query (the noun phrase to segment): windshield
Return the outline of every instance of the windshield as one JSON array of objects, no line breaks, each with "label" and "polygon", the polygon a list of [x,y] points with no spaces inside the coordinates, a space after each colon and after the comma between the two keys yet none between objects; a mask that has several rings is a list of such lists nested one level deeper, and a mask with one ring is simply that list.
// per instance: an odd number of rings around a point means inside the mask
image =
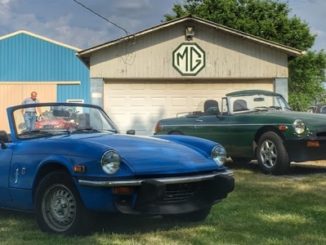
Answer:
[{"label": "windshield", "polygon": [[112,122],[104,112],[98,108],[80,104],[76,105],[64,104],[32,104],[21,107],[13,111],[13,115],[14,123],[18,138],[22,138],[27,139],[27,138],[46,137],[55,135],[66,134],[88,133],[103,132],[116,133],[117,129]]},{"label": "windshield", "polygon": [[228,99],[229,99],[230,111],[232,113],[240,113],[252,111],[269,110],[279,110],[286,111],[290,110],[290,107],[282,96],[275,94],[276,95],[271,94],[265,95],[267,94],[253,94],[255,95],[233,96],[229,96]]}]

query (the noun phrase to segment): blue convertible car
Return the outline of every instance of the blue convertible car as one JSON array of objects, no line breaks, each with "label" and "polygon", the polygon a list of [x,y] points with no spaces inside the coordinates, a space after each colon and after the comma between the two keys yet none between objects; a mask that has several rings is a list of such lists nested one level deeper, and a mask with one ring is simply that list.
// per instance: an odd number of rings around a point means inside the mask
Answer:
[{"label": "blue convertible car", "polygon": [[72,234],[84,232],[89,222],[89,214],[95,212],[117,213],[143,215],[167,215],[190,220],[200,220],[206,218],[212,205],[226,197],[234,188],[234,180],[231,173],[223,165],[227,153],[222,146],[214,142],[194,137],[174,136],[141,137],[119,134],[117,128],[101,108],[93,105],[66,103],[42,103],[38,104],[13,106],[7,109],[11,134],[0,130],[1,147],[0,152],[0,208],[35,212],[37,222],[43,231],[62,234]]}]

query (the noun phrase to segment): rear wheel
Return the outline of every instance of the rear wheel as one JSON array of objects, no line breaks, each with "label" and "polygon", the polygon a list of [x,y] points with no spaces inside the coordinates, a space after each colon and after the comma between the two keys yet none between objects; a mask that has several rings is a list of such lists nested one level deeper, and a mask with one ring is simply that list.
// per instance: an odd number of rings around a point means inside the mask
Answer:
[{"label": "rear wheel", "polygon": [[86,227],[87,212],[83,206],[79,197],[79,196],[69,175],[62,171],[57,172],[53,172],[45,176],[38,186],[36,193],[36,214],[37,222],[42,231],[53,233],[69,235],[72,234],[79,234],[84,232]]},{"label": "rear wheel", "polygon": [[260,167],[264,173],[271,174],[282,174],[286,173],[289,168],[290,164],[288,155],[282,140],[279,135],[274,132],[270,131],[263,134],[258,141],[258,145],[256,153],[258,162]]}]

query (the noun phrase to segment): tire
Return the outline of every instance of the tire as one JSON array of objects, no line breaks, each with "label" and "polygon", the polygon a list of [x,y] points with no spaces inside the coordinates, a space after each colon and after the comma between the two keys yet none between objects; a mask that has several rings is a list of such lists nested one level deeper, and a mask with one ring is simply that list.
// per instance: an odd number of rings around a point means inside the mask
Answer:
[{"label": "tire", "polygon": [[209,207],[200,210],[188,213],[183,214],[179,214],[171,216],[170,218],[174,218],[172,219],[175,220],[186,222],[199,222],[205,220],[209,214],[211,209],[211,207]]},{"label": "tire", "polygon": [[41,181],[36,190],[35,202],[36,220],[41,230],[45,232],[67,235],[77,234],[81,234],[85,232],[87,227],[88,212],[85,209],[81,201],[78,193],[70,176],[66,173],[62,171],[56,171],[58,172],[53,172],[45,176]]},{"label": "tire", "polygon": [[260,138],[258,142],[258,146],[256,152],[258,163],[262,171],[267,174],[283,174],[287,172],[290,166],[288,154],[284,146],[283,141],[277,133],[271,131],[263,134]]}]

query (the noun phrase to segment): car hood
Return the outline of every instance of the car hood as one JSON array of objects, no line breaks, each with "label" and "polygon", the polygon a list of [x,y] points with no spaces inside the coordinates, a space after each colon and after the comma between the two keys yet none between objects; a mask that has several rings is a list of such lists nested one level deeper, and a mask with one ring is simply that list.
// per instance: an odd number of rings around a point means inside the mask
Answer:
[{"label": "car hood", "polygon": [[81,137],[79,140],[89,143],[100,144],[107,147],[107,149],[114,149],[119,153],[122,159],[134,173],[139,175],[154,174],[160,174],[186,173],[202,171],[209,171],[216,170],[217,166],[213,160],[208,158],[205,154],[183,145],[166,140],[153,137],[146,137],[122,135],[111,135],[104,134],[93,137]]},{"label": "car hood", "polygon": [[266,112],[269,116],[287,118],[288,121],[289,119],[289,123],[291,123],[295,121],[293,120],[300,119],[305,122],[306,125],[310,127],[326,127],[326,115],[319,114],[315,114],[303,112],[285,111],[272,111],[270,112]]}]

